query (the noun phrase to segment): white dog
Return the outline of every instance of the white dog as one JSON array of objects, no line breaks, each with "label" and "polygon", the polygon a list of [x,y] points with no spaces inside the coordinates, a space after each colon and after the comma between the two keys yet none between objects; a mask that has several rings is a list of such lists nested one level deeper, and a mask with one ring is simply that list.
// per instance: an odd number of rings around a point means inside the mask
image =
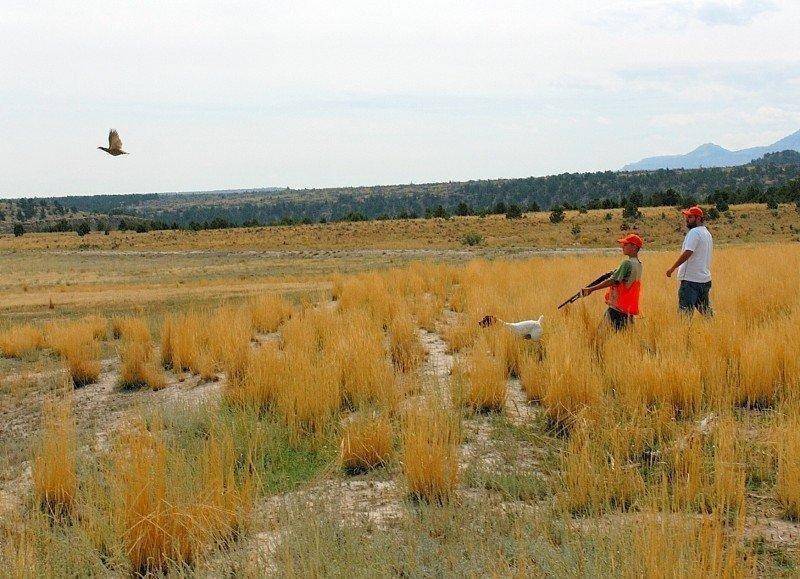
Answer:
[{"label": "white dog", "polygon": [[506,322],[494,316],[488,315],[479,321],[480,327],[488,327],[493,325],[498,322],[502,323],[505,327],[515,334],[525,339],[537,341],[541,338],[542,332],[542,324],[544,316],[540,316],[537,320],[528,320],[516,322]]}]

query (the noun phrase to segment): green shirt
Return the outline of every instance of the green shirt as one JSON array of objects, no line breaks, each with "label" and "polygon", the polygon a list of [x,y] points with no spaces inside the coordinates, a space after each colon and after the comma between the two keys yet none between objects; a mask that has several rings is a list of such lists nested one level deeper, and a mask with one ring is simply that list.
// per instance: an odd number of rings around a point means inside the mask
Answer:
[{"label": "green shirt", "polygon": [[612,281],[616,283],[623,283],[626,287],[630,287],[634,282],[641,279],[642,273],[642,263],[635,257],[627,257],[615,271],[611,278]]}]

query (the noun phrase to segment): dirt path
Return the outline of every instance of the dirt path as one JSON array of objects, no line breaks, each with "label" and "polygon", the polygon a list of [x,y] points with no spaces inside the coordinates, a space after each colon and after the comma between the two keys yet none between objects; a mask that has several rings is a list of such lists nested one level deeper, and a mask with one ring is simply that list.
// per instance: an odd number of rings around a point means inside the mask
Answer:
[{"label": "dirt path", "polygon": [[449,376],[454,363],[454,356],[447,352],[447,345],[438,333],[430,332],[424,329],[418,329],[420,340],[427,353],[426,359],[421,370],[423,381],[423,386],[427,392],[439,394],[446,401],[450,401]]}]

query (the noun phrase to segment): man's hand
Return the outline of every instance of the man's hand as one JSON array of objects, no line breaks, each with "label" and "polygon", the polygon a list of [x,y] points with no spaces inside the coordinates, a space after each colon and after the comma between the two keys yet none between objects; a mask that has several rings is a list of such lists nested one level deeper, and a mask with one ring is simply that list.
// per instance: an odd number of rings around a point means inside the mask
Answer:
[{"label": "man's hand", "polygon": [[666,271],[666,275],[669,279],[675,271],[673,266]]},{"label": "man's hand", "polygon": [[590,288],[586,287],[581,290],[581,295],[582,297],[586,297],[590,295],[594,291]]}]

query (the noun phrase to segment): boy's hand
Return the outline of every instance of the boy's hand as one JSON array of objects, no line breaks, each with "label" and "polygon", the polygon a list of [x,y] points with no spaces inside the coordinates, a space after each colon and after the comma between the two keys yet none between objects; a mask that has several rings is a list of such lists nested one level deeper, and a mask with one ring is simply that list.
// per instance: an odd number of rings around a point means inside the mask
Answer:
[{"label": "boy's hand", "polygon": [[671,277],[675,270],[672,266],[671,268],[670,268],[666,271],[666,275],[669,279]]},{"label": "boy's hand", "polygon": [[582,297],[586,297],[590,295],[594,291],[590,288],[586,287],[581,290],[581,293]]}]

